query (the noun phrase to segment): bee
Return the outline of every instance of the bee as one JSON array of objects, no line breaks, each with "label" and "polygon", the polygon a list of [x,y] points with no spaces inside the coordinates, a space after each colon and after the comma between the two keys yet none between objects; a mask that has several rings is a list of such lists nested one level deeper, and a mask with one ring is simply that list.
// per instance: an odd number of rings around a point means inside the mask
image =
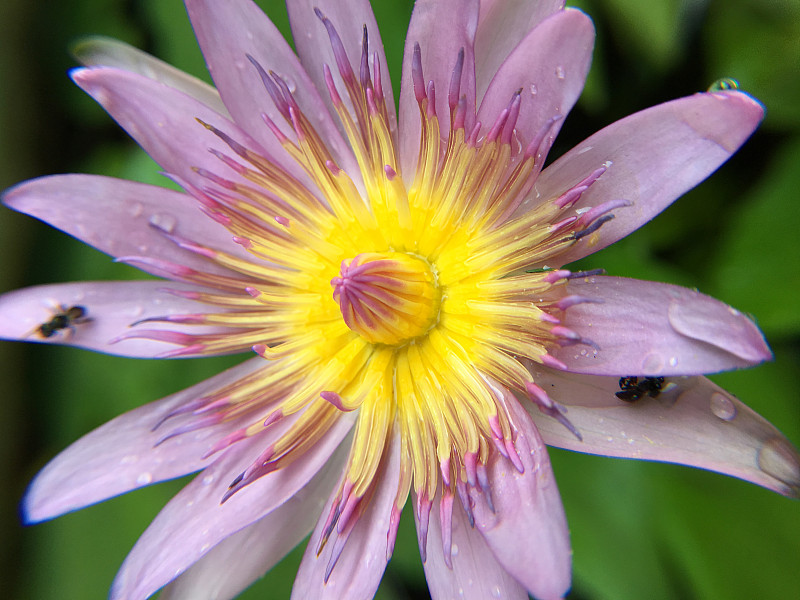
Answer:
[{"label": "bee", "polygon": [[67,307],[60,305],[57,311],[50,320],[38,326],[35,330],[41,338],[50,338],[58,332],[66,329],[75,332],[74,325],[86,322],[90,320],[87,316],[87,309],[83,306],[78,305]]},{"label": "bee", "polygon": [[645,395],[655,398],[659,395],[664,387],[665,377],[646,377],[640,378],[636,376],[627,376],[619,379],[619,384],[620,390],[614,394],[621,400],[628,402],[633,402],[639,399]]}]

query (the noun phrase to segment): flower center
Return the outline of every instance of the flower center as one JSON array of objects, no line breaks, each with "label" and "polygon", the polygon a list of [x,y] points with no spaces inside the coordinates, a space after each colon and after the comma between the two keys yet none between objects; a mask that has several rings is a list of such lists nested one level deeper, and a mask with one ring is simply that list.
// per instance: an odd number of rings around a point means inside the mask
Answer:
[{"label": "flower center", "polygon": [[338,303],[344,320],[348,327],[369,342],[397,346],[426,334],[438,321],[441,296],[435,272],[428,262],[414,255],[394,252],[363,253],[350,260],[342,261],[340,275],[330,280],[334,290],[333,297]]}]

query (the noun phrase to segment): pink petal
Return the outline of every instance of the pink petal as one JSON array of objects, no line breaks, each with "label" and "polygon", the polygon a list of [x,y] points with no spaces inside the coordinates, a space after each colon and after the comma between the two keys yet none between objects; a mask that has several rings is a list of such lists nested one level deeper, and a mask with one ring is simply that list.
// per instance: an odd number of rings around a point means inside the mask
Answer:
[{"label": "pink petal", "polygon": [[[251,464],[269,442],[269,432],[234,445],[189,484],[166,505],[140,538],[124,562],[114,582],[110,597],[114,599],[143,600],[187,569],[227,537],[254,523],[282,505],[306,486],[311,479],[324,468],[338,472],[345,453],[335,451],[353,424],[351,416],[343,415],[332,428],[305,454],[286,467],[264,476],[234,494],[224,504],[220,502],[233,478]],[[330,466],[325,466],[333,456]]]},{"label": "pink petal", "polygon": [[563,265],[599,250],[620,239],[650,220],[678,197],[705,179],[732,155],[753,132],[763,117],[763,108],[757,101],[742,92],[726,91],[699,94],[658,105],[625,118],[603,129],[568,152],[540,175],[533,194],[518,208],[518,214],[537,204],[537,198],[555,198],[608,161],[612,163],[606,172],[582,196],[574,208],[578,210],[596,206],[606,201],[623,199],[633,203],[631,207],[614,210],[615,218],[601,227],[595,235],[588,236],[561,255]]},{"label": "pink petal", "polygon": [[215,441],[237,427],[237,422],[221,424],[181,435],[156,445],[165,432],[160,429],[153,431],[153,427],[177,407],[260,369],[269,368],[262,358],[254,358],[189,388],[123,414],[76,441],[46,465],[30,484],[23,503],[23,510],[26,522],[31,523],[46,520],[152,483],[174,478],[199,470],[208,465],[212,460],[201,458]]},{"label": "pink petal", "polygon": [[566,519],[546,448],[536,426],[514,397],[504,390],[504,401],[513,422],[521,435],[515,442],[516,447],[525,470],[521,475],[509,461],[492,450],[488,467],[494,510],[491,509],[480,490],[471,489],[476,527],[482,534],[498,562],[537,599],[562,598],[569,590],[571,579],[571,552]]},{"label": "pink petal", "polygon": [[404,53],[400,99],[400,161],[403,175],[412,181],[417,160],[420,140],[420,115],[412,78],[412,59],[415,45],[420,44],[422,68],[425,85],[432,80],[435,86],[436,108],[443,139],[449,132],[450,115],[448,93],[453,72],[459,53],[463,49],[465,53],[461,82],[461,95],[466,96],[467,110],[467,128],[471,127],[475,105],[475,67],[474,42],[478,19],[479,3],[475,0],[420,0],[415,3],[408,31]]},{"label": "pink petal", "polygon": [[[396,128],[395,107],[390,75],[378,26],[368,0],[295,0],[286,3],[294,40],[300,60],[331,111],[333,108],[323,74],[323,65],[328,65],[340,96],[349,104],[342,79],[336,66],[336,62],[326,28],[314,12],[315,7],[334,24],[343,44],[352,67],[358,75],[362,53],[363,27],[367,28],[370,55],[377,55],[381,73],[381,84],[392,129]],[[351,177],[359,173],[346,169]],[[369,65],[374,65],[371,57]]]},{"label": "pink petal", "polygon": [[432,600],[448,600],[454,598],[462,598],[466,600],[483,600],[489,598],[501,598],[511,600],[528,600],[528,595],[524,588],[498,563],[483,537],[478,531],[471,527],[463,510],[457,500],[454,504],[452,514],[452,537],[451,556],[452,568],[447,566],[443,553],[440,516],[437,508],[439,500],[437,496],[430,518],[426,549],[428,558],[424,564],[426,577]]},{"label": "pink petal", "polygon": [[264,86],[258,72],[246,56],[251,55],[267,72],[272,71],[284,79],[300,107],[333,153],[336,162],[354,178],[359,174],[349,148],[339,133],[318,90],[325,90],[324,86],[317,88],[282,35],[257,5],[249,0],[235,0],[223,2],[216,0],[187,0],[185,5],[211,74],[228,109],[239,127],[247,132],[285,167],[289,159],[278,141],[262,120],[261,114],[265,112],[288,137],[294,138],[292,127],[282,117]]},{"label": "pink petal", "polygon": [[[104,281],[100,282],[81,282],[36,286],[12,291],[0,296],[0,338],[76,346],[114,355],[143,358],[151,358],[178,347],[174,344],[159,341],[131,338],[111,343],[114,338],[131,331],[131,325],[144,319],[175,314],[193,314],[207,309],[206,305],[164,292],[165,288],[186,291],[203,291],[196,286],[160,281]],[[49,321],[60,311],[73,306],[83,306],[88,321],[74,324],[73,328],[55,331],[51,337],[44,338],[37,330],[40,325]],[[220,333],[224,328],[205,326],[153,322],[146,328],[198,334]]]},{"label": "pink petal", "polygon": [[227,116],[227,111],[216,89],[203,81],[184,72],[130,45],[118,40],[101,36],[92,36],[81,40],[72,50],[78,61],[85,66],[98,66],[113,67],[136,73],[163,83],[186,93],[220,114]]},{"label": "pink petal", "polygon": [[713,298],[679,286],[621,278],[603,276],[570,281],[567,292],[597,300],[576,305],[566,311],[563,324],[594,343],[599,349],[586,345],[576,345],[553,349],[553,355],[567,365],[570,371],[601,375],[694,375],[751,366],[770,359],[772,355],[761,333],[752,321],[734,309]]},{"label": "pink petal", "polygon": [[183,193],[145,184],[107,177],[75,174],[43,177],[22,183],[5,192],[3,202],[13,209],[35,217],[114,257],[131,256],[145,256],[164,260],[207,272],[231,276],[232,272],[197,254],[181,248],[164,234],[173,234],[250,260],[253,256],[233,241],[229,231],[201,212],[193,198]]},{"label": "pink petal", "polygon": [[301,600],[311,599],[320,600],[330,599],[365,600],[373,598],[381,579],[388,560],[387,551],[391,515],[397,495],[400,476],[400,437],[394,434],[387,446],[388,450],[376,475],[375,490],[365,510],[355,525],[339,558],[325,584],[325,574],[334,548],[335,536],[331,536],[320,554],[315,553],[336,494],[331,495],[312,534],[298,572],[292,592],[292,599]]},{"label": "pink petal", "polygon": [[280,506],[256,522],[224,539],[162,590],[159,600],[227,600],[236,596],[257,579],[265,574],[310,533],[331,489],[337,483],[338,471],[332,467],[320,470],[309,483]]},{"label": "pink petal", "polygon": [[502,63],[530,31],[550,15],[564,8],[565,0],[482,0],[475,44],[476,50],[476,70],[477,96],[480,102],[490,81]]},{"label": "pink petal", "polygon": [[[543,21],[525,37],[502,64],[486,90],[478,112],[478,121],[490,125],[507,106],[516,92],[522,90],[520,113],[515,129],[523,151],[539,133],[548,121],[557,116],[565,117],[575,104],[583,88],[590,65],[594,41],[594,27],[588,16],[577,10],[569,9],[555,13]],[[551,131],[553,136],[557,133],[564,120],[553,123]]]},{"label": "pink petal", "polygon": [[201,189],[209,185],[209,181],[195,171],[198,167],[234,181],[248,184],[210,152],[210,148],[229,156],[234,154],[228,145],[202,125],[197,119],[213,126],[230,136],[237,142],[264,155],[268,159],[279,164],[302,181],[306,180],[299,166],[285,154],[270,155],[252,138],[232,122],[189,96],[161,83],[134,73],[104,67],[72,70],[73,80],[104,107],[110,114],[166,172],[177,176]]},{"label": "pink petal", "polygon": [[716,471],[752,482],[791,497],[800,497],[800,454],[776,428],[736,398],[704,377],[682,377],[668,378],[660,395],[655,398],[645,396],[631,404],[617,399],[618,378],[578,375],[556,371],[534,364],[529,368],[538,385],[546,389],[553,399],[567,407],[567,416],[583,436],[581,442],[554,420],[543,415],[531,404],[525,404],[547,444],[585,453],[683,464]]}]

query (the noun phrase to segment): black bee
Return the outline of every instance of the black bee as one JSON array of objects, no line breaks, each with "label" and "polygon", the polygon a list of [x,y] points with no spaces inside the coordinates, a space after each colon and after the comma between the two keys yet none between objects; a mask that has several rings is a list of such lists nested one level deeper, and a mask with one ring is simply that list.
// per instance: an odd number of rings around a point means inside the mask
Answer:
[{"label": "black bee", "polygon": [[50,320],[38,326],[35,331],[43,338],[47,338],[51,337],[61,330],[68,329],[74,332],[74,325],[91,320],[87,316],[87,311],[85,307],[77,305],[67,308],[63,306],[59,307],[59,311],[54,314]]},{"label": "black bee", "polygon": [[629,402],[633,402],[645,395],[655,398],[659,395],[664,386],[665,377],[646,377],[640,378],[636,376],[627,376],[619,379],[619,384],[620,390],[614,394],[621,400]]}]

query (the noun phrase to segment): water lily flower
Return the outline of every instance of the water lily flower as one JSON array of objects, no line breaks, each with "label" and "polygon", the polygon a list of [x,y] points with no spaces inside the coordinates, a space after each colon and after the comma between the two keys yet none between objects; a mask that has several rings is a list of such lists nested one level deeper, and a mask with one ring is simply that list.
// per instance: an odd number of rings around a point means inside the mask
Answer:
[{"label": "water lily flower", "polygon": [[401,510],[413,510],[428,584],[434,598],[560,598],[571,586],[569,531],[545,445],[598,454],[682,463],[731,474],[793,497],[800,492],[798,452],[775,428],[701,374],[756,365],[772,356],[761,334],[749,318],[696,290],[563,268],[636,230],[719,167],[749,137],[764,116],[760,103],[734,88],[701,93],[650,108],[612,124],[543,168],[554,138],[584,86],[595,38],[591,19],[557,0],[417,0],[409,27],[397,113],[378,30],[368,0],[293,0],[288,7],[297,55],[252,1],[185,0],[216,89],[118,41],[97,39],[82,46],[72,80],[103,106],[161,167],[178,190],[89,175],[58,175],[25,182],[4,193],[5,205],[36,217],[161,280],[45,285],[0,296],[0,333],[4,338],[67,344],[123,356],[175,358],[253,351],[259,355],[202,383],[122,415],[71,445],[41,471],[24,497],[26,522],[39,522],[155,482],[200,472],[161,512],[132,549],[113,584],[112,598],[144,599],[166,585],[168,598],[231,598],[312,533],[292,591],[295,598],[371,598],[393,551]]}]

